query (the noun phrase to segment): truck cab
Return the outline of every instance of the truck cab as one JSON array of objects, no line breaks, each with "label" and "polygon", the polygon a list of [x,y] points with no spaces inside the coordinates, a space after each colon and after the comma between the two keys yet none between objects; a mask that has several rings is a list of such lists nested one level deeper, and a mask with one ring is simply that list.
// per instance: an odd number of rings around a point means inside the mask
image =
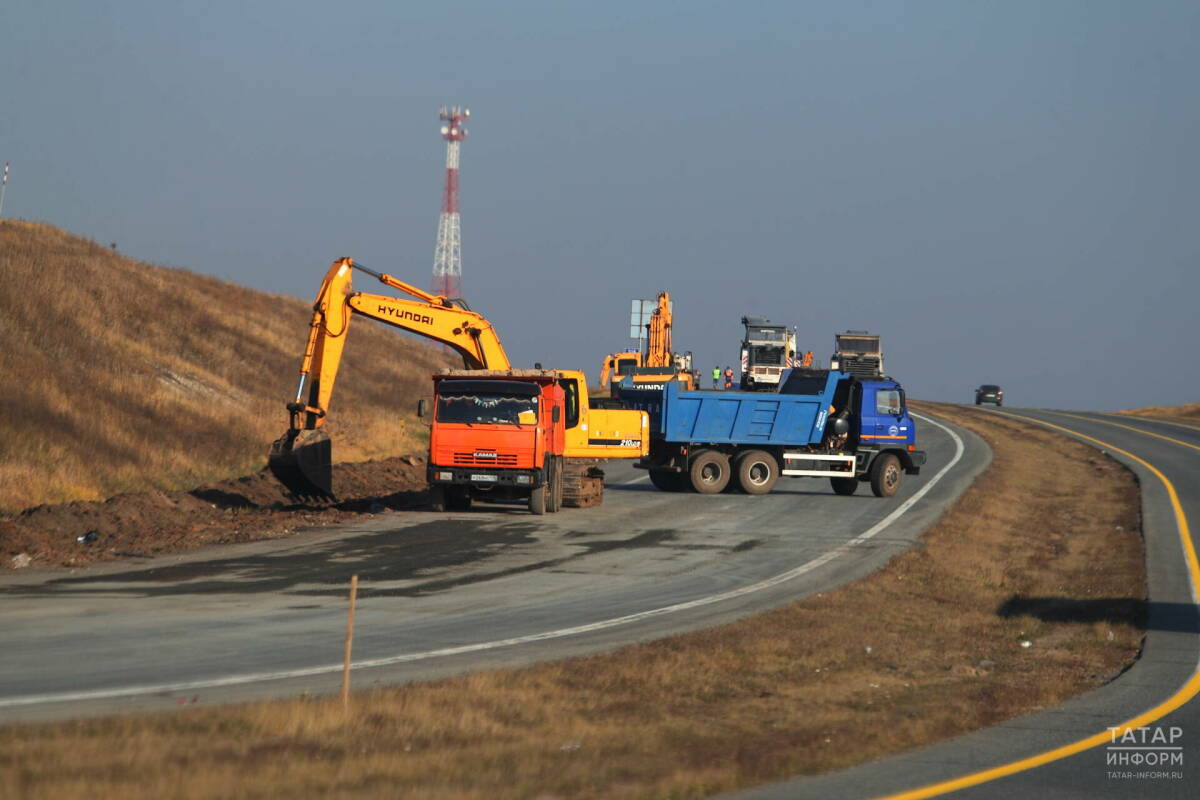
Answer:
[{"label": "truck cab", "polygon": [[453,370],[434,376],[435,406],[431,428],[428,470],[432,506],[436,510],[469,508],[472,499],[528,499],[531,513],[556,512],[562,507],[585,507],[602,502],[604,473],[599,466],[601,459],[641,457],[648,452],[647,414],[636,410],[592,407],[585,378],[581,371],[532,369],[528,370]]},{"label": "truck cab", "polygon": [[[916,426],[908,411],[905,393],[900,384],[891,380],[864,380],[857,383],[861,397],[860,404],[859,442],[856,451],[859,480],[872,483],[872,489],[878,494],[881,487],[884,492],[899,484],[901,472],[908,474],[919,474],[920,468],[925,462],[925,453],[917,449]],[[853,484],[834,482],[834,491],[840,494],[853,494]]]},{"label": "truck cab", "polygon": [[835,334],[835,345],[834,352],[830,359],[830,369],[841,370],[861,379],[880,378],[885,375],[880,336],[861,330],[848,330],[844,333]]},{"label": "truck cab", "polygon": [[915,445],[915,427],[908,412],[904,390],[897,381],[860,381],[862,394],[860,439],[869,444],[896,446],[906,450],[909,445]]},{"label": "truck cab", "polygon": [[460,370],[433,376],[435,393],[427,475],[434,510],[469,508],[473,499],[527,499],[532,514],[558,511],[561,505],[566,413],[565,393],[556,372],[548,370]]}]

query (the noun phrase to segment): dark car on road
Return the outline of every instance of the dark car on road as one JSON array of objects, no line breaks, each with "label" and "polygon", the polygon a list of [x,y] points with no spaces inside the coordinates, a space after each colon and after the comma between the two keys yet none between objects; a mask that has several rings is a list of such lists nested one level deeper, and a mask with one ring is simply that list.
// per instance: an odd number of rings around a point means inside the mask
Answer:
[{"label": "dark car on road", "polygon": [[1003,402],[1003,391],[1000,386],[989,384],[985,384],[978,387],[975,391],[975,404],[979,405],[983,403],[993,403],[997,406],[1002,406]]}]

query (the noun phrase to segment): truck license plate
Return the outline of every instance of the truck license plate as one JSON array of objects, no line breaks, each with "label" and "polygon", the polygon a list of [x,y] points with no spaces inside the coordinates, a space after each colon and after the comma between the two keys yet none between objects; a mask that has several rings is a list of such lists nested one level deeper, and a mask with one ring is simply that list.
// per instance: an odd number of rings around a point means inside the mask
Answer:
[{"label": "truck license plate", "polygon": [[470,480],[478,482],[494,482],[498,479],[496,475],[480,474],[470,474]]}]

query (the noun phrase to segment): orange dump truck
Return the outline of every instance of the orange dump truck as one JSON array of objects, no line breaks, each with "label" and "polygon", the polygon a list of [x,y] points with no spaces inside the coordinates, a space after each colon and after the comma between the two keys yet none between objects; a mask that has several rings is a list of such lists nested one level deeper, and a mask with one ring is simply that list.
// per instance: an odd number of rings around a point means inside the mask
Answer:
[{"label": "orange dump truck", "polygon": [[563,500],[565,425],[565,394],[557,371],[536,369],[530,370],[457,370],[433,376],[435,393],[428,465],[431,504],[434,510],[463,510],[470,507],[472,499],[527,499],[530,512],[537,515],[560,510]]}]

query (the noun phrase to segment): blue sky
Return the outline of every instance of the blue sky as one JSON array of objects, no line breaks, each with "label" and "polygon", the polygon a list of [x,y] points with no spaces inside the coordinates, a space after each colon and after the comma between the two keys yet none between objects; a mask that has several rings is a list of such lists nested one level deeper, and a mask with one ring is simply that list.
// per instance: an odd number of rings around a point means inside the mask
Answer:
[{"label": "blue sky", "polygon": [[429,285],[444,158],[436,114],[439,104],[467,104],[473,115],[462,156],[464,295],[494,321],[514,361],[597,371],[602,354],[626,347],[628,300],[669,289],[676,303],[676,347],[693,350],[701,368],[736,362],[741,315],[754,314],[796,326],[801,344],[827,359],[835,329],[864,328],[883,334],[889,369],[916,397],[968,402],[980,382],[1002,383],[1013,405],[1105,409],[1200,400],[1196,363],[1200,187],[1200,5],[1185,2],[575,3],[70,2],[9,0],[0,9],[0,159],[13,162],[4,216],[50,222],[147,260],[223,277],[258,289],[310,298],[330,260],[345,254],[421,286]]}]

